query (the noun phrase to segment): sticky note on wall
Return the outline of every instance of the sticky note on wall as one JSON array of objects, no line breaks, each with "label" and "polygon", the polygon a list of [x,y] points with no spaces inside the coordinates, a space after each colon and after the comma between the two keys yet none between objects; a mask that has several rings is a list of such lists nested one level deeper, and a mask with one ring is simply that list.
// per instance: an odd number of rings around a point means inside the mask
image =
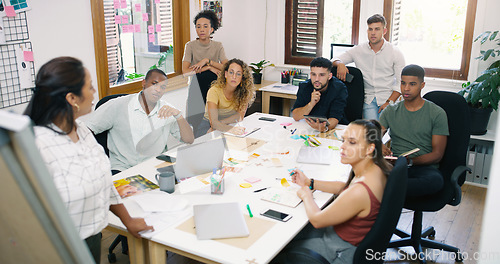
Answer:
[{"label": "sticky note on wall", "polygon": [[13,6],[5,6],[4,9],[5,7],[5,12],[7,17],[15,17],[16,15],[15,11]]},{"label": "sticky note on wall", "polygon": [[34,61],[33,54],[33,52],[31,51],[23,51],[24,59],[24,61]]}]

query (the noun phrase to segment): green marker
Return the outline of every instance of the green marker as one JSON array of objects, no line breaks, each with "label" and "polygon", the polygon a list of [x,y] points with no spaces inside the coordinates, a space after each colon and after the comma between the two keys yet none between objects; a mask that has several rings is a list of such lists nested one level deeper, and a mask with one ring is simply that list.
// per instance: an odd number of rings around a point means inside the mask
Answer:
[{"label": "green marker", "polygon": [[254,217],[253,216],[253,215],[250,208],[249,204],[246,205],[246,206],[249,213],[250,218]]}]

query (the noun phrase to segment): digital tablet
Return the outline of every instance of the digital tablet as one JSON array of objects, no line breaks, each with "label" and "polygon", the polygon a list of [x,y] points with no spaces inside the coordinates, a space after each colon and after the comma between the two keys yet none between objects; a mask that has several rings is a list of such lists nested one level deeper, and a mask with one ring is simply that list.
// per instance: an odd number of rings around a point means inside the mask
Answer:
[{"label": "digital tablet", "polygon": [[310,119],[315,122],[316,120],[320,120],[318,121],[322,123],[325,122],[326,122],[327,127],[328,126],[330,125],[328,119],[326,117],[322,117],[309,115],[304,115],[304,118],[309,119]]}]

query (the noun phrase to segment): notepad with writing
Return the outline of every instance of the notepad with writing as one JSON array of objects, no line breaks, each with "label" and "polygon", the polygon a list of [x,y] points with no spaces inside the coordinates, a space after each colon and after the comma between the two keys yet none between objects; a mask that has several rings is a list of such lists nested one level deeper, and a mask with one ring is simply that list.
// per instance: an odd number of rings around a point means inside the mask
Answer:
[{"label": "notepad with writing", "polygon": [[261,128],[259,127],[252,127],[254,128],[249,127],[245,127],[245,132],[243,134],[239,135],[234,134],[229,132],[224,132],[224,134],[237,137],[245,137],[259,130]]},{"label": "notepad with writing", "polygon": [[296,193],[298,189],[290,187],[286,188],[282,188],[272,187],[264,191],[261,197],[261,199],[267,201],[287,206],[291,207],[295,207],[299,205],[302,201],[297,195]]}]

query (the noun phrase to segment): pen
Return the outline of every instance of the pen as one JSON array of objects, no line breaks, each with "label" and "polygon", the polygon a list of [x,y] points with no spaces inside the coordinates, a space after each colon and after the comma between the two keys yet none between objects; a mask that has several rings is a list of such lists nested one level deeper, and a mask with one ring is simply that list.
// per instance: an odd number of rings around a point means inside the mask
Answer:
[{"label": "pen", "polygon": [[250,208],[249,204],[246,205],[248,206],[246,206],[249,213],[249,215],[252,219],[253,215]]},{"label": "pen", "polygon": [[296,132],[297,128],[295,128],[291,133],[292,135]]},{"label": "pen", "polygon": [[258,192],[268,189],[268,187],[264,187],[266,188],[262,188],[254,191],[254,192]]}]

